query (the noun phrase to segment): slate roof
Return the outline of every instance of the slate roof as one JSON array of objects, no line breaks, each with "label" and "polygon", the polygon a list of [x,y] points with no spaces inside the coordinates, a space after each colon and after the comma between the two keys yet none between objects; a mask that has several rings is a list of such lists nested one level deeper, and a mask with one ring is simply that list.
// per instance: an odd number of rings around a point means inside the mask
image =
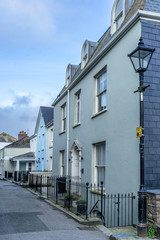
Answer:
[{"label": "slate roof", "polygon": [[35,156],[34,152],[29,152],[27,153],[15,156],[9,160],[13,160],[15,158],[24,158],[22,157],[27,158],[35,158]]},{"label": "slate roof", "polygon": [[17,140],[17,139],[4,132],[3,131],[0,135],[0,142],[11,143]]},{"label": "slate roof", "polygon": [[22,138],[4,147],[5,148],[29,148],[30,146],[30,138],[27,136],[26,136]]},{"label": "slate roof", "polygon": [[42,106],[40,107],[42,115],[44,119],[45,125],[46,125],[52,121],[53,121],[54,108],[52,107],[46,107]]},{"label": "slate roof", "polygon": [[[89,64],[92,59],[94,59],[103,48],[121,29],[129,20],[138,10],[143,10],[152,12],[156,13],[160,13],[160,0],[135,0],[135,1],[125,17],[125,18],[120,28],[112,35],[110,33],[110,26],[107,30],[98,41],[97,43],[98,43],[94,51],[85,67]],[[67,87],[64,86],[54,102],[53,105],[70,86],[74,81],[82,75],[85,69],[81,69],[81,63],[80,63],[78,68],[70,83]]]},{"label": "slate roof", "polygon": [[146,2],[144,6],[144,10],[154,12],[160,13],[160,0],[146,0]]}]

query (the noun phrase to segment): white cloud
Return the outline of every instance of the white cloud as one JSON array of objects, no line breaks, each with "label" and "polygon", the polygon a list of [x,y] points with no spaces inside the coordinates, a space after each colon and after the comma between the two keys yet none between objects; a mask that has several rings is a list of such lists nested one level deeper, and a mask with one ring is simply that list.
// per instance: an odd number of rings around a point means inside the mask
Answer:
[{"label": "white cloud", "polygon": [[39,90],[38,93],[19,92],[16,92],[12,91],[12,94],[7,94],[3,96],[4,98],[4,100],[1,99],[0,106],[0,108],[4,108],[11,107],[15,108],[19,107],[20,108],[25,106],[26,107],[33,108],[41,106],[41,105],[46,106],[50,106],[52,103],[53,97],[54,99],[57,95],[57,92],[49,91],[46,92],[42,91]]}]

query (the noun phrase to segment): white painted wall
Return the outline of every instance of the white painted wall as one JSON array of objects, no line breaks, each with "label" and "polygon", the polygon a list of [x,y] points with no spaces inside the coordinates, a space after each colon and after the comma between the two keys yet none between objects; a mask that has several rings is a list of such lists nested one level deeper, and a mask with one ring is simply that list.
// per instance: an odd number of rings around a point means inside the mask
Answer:
[{"label": "white painted wall", "polygon": [[47,163],[46,161],[47,165],[46,166],[48,171],[52,171],[52,165],[53,149],[53,123],[51,126],[47,128]]}]

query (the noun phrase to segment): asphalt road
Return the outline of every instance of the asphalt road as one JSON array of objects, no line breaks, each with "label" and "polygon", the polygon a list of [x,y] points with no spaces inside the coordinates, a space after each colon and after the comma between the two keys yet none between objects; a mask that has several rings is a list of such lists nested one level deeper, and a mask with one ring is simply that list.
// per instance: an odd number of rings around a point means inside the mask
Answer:
[{"label": "asphalt road", "polygon": [[6,181],[0,180],[0,240],[65,240],[104,240],[108,239],[102,232],[97,229],[92,228],[88,231],[85,225],[81,225],[71,218],[31,193],[27,190],[12,183]]}]

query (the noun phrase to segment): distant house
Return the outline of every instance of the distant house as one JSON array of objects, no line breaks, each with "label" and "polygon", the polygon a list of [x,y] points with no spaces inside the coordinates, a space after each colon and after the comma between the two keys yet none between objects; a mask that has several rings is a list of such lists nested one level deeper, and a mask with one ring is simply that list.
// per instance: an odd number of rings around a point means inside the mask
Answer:
[{"label": "distant house", "polygon": [[20,172],[18,171],[24,171],[28,172],[36,170],[35,169],[35,153],[33,152],[29,152],[22,154],[14,156],[15,157],[10,158],[10,160],[13,164],[14,168],[14,172],[16,171]]},{"label": "distant house", "polygon": [[47,171],[51,171],[52,169],[52,153],[49,152],[52,151],[53,139],[53,118],[54,108],[52,107],[41,106],[39,110],[39,112],[35,129],[35,131],[34,135],[38,136],[37,137],[36,159],[36,171],[42,171],[46,170]]},{"label": "distant house", "polygon": [[0,149],[1,149],[6,146],[17,140],[17,139],[8,134],[4,132],[0,134]]},{"label": "distant house", "polygon": [[12,162],[13,157],[28,153],[30,152],[30,140],[28,136],[25,136],[25,137],[18,139],[20,140],[15,141],[12,143],[6,146],[0,150],[0,175],[4,176],[5,175],[5,171],[14,173],[14,171],[19,171],[20,169],[24,169],[24,161],[21,161],[17,160],[13,162],[13,160]]}]

